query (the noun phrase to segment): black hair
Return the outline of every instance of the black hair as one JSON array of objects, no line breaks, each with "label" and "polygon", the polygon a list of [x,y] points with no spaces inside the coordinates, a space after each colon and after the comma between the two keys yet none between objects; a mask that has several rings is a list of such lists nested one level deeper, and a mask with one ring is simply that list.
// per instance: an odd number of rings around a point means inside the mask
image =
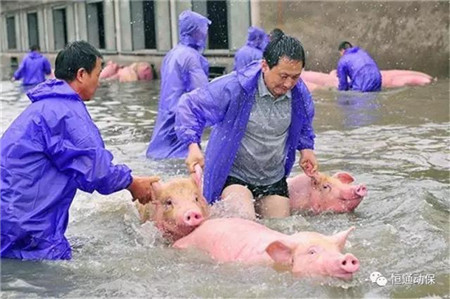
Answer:
[{"label": "black hair", "polygon": [[40,51],[40,49],[39,45],[33,45],[30,47],[30,51]]},{"label": "black hair", "polygon": [[66,81],[70,82],[74,80],[79,69],[83,68],[90,74],[95,67],[98,58],[102,59],[103,57],[97,49],[86,41],[76,41],[66,45],[64,49],[59,52],[56,58],[55,63],[55,77]]},{"label": "black hair", "polygon": [[271,40],[276,39],[283,35],[284,35],[284,33],[281,29],[277,28],[275,28],[269,33],[270,39]]},{"label": "black hair", "polygon": [[263,55],[263,57],[267,63],[270,69],[278,64],[280,58],[285,57],[289,59],[289,60],[302,61],[304,69],[306,63],[306,59],[304,49],[300,41],[293,37],[286,35],[280,30],[278,30],[282,33],[272,36],[271,40],[265,49]]},{"label": "black hair", "polygon": [[351,43],[347,41],[344,41],[340,43],[338,49],[339,51],[344,50],[350,48],[352,48],[353,47]]}]

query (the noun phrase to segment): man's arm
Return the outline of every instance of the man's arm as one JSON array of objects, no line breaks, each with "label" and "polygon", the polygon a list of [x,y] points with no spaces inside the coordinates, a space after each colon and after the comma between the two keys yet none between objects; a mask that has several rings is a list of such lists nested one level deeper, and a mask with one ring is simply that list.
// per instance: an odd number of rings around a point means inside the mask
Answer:
[{"label": "man's arm", "polygon": [[23,72],[26,66],[27,57],[25,57],[21,63],[19,67],[14,73],[13,78],[14,80],[18,80],[22,78],[23,76]]},{"label": "man's arm", "polygon": [[51,67],[51,65],[47,58],[44,57],[43,68],[44,72],[46,75],[50,75],[52,70]]},{"label": "man's arm", "polygon": [[299,142],[297,148],[300,152],[299,165],[308,176],[311,176],[315,174],[318,168],[318,164],[314,152],[314,142],[315,136],[313,126],[313,120],[315,113],[315,109],[313,100],[311,95],[309,91],[305,88],[303,88],[302,93],[306,111],[306,118],[303,123],[304,124],[301,130]]},{"label": "man's arm", "polygon": [[299,141],[297,148],[298,150],[309,149],[314,149],[314,143],[315,135],[313,125],[313,121],[315,113],[315,108],[311,93],[307,89],[305,85],[301,90],[302,97],[304,102],[306,119],[303,122],[303,126],[301,129]]},{"label": "man's arm", "polygon": [[97,191],[102,194],[109,194],[129,187],[133,181],[131,174],[131,170],[125,165],[114,165],[112,162],[113,156],[109,151],[105,149],[99,133],[95,131],[97,129],[94,124],[83,123],[85,119],[77,117],[70,117],[66,114],[58,112],[59,120],[48,125],[45,118],[41,118],[41,124],[38,126],[42,131],[44,138],[44,146],[47,155],[58,170],[64,173],[72,175],[77,184],[78,188],[86,192],[92,192]]},{"label": "man's arm", "polygon": [[348,78],[348,73],[347,68],[344,62],[343,61],[339,61],[337,68],[337,74],[339,82],[338,89],[339,90],[344,90],[344,91],[349,89]]},{"label": "man's arm", "polygon": [[228,108],[231,98],[230,94],[225,91],[228,80],[224,76],[207,84],[205,87],[196,89],[191,92],[184,94],[180,99],[177,109],[175,120],[175,129],[178,139],[187,144],[195,143],[199,144],[201,141],[201,136],[205,127],[214,125],[222,120]]},{"label": "man's arm", "polygon": [[[186,67],[189,78],[189,82],[188,91],[191,91],[197,88],[206,86],[208,83],[208,71],[209,65],[207,60],[202,57],[189,57],[186,62]],[[205,65],[202,65],[202,59],[204,59]],[[206,69],[205,71],[204,66]]]},{"label": "man's arm", "polygon": [[206,126],[211,126],[218,123],[223,119],[231,100],[231,95],[226,91],[229,78],[223,77],[212,81],[203,88],[199,88],[189,93],[184,94],[180,99],[175,119],[175,129],[178,139],[189,145],[189,153],[186,162],[190,172],[194,172],[194,165],[198,164],[203,167],[204,163],[204,158],[199,146],[201,139],[202,132]]}]

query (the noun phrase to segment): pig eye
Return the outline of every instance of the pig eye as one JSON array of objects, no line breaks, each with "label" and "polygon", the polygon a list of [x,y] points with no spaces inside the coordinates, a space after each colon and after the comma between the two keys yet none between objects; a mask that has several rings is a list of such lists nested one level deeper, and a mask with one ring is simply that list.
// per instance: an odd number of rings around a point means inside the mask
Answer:
[{"label": "pig eye", "polygon": [[168,199],[170,200],[166,200],[165,203],[166,206],[171,206],[172,204],[172,200]]},{"label": "pig eye", "polygon": [[197,202],[199,201],[199,200],[197,196],[195,198],[196,203]]},{"label": "pig eye", "polygon": [[331,186],[327,184],[325,185],[324,185],[321,187],[325,190],[331,190]]},{"label": "pig eye", "polygon": [[311,255],[313,255],[317,253],[315,249],[312,248],[308,250],[308,254]]}]

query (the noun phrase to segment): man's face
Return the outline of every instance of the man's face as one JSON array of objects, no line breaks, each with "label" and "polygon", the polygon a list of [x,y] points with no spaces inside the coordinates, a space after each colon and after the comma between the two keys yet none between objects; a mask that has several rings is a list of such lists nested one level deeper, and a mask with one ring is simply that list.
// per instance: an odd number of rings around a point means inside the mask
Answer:
[{"label": "man's face", "polygon": [[303,61],[291,60],[286,57],[279,58],[279,63],[270,69],[266,61],[263,58],[262,65],[262,71],[264,75],[264,81],[268,89],[274,97],[278,97],[285,94],[295,86],[299,79],[303,68]]},{"label": "man's face", "polygon": [[99,85],[99,78],[102,68],[102,60],[99,58],[97,58],[95,68],[91,71],[90,75],[85,69],[79,76],[81,76],[81,86],[80,97],[85,101],[89,101],[94,95]]}]

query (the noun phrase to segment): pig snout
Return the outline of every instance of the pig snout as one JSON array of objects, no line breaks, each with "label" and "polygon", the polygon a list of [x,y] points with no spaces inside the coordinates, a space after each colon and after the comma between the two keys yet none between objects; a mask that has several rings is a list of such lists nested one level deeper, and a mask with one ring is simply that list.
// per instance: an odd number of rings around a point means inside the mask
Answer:
[{"label": "pig snout", "polygon": [[183,219],[184,223],[189,226],[197,226],[201,224],[204,220],[204,218],[202,214],[196,211],[194,211],[190,210],[185,213]]},{"label": "pig snout", "polygon": [[365,185],[360,185],[359,186],[358,185],[354,191],[356,196],[363,197],[367,195],[367,189]]},{"label": "pig snout", "polygon": [[348,273],[353,273],[359,270],[359,261],[356,257],[351,254],[347,253],[339,260],[340,265],[340,269]]}]

